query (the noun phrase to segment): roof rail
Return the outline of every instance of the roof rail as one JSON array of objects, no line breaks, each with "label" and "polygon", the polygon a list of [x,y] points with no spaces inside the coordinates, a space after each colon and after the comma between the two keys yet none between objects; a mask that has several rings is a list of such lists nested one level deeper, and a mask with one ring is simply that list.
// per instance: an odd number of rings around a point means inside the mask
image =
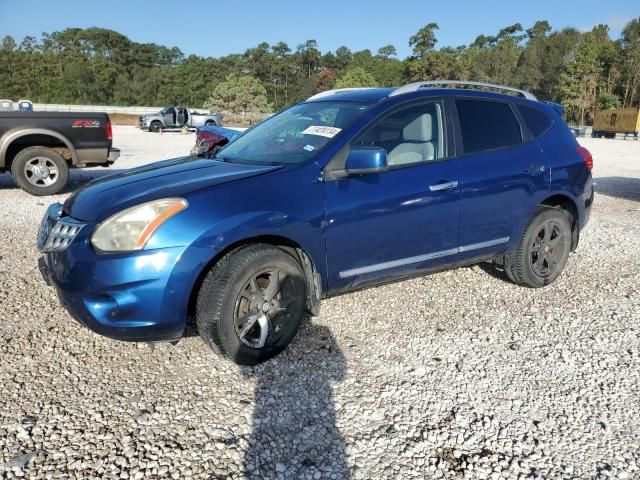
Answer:
[{"label": "roof rail", "polygon": [[339,93],[348,91],[361,90],[365,90],[370,89],[375,87],[351,87],[347,88],[343,88],[324,91],[316,94],[308,98],[306,101],[319,99],[327,96]]},{"label": "roof rail", "polygon": [[457,86],[467,86],[480,87],[498,90],[502,90],[516,93],[524,97],[525,99],[537,101],[537,98],[531,93],[527,91],[507,86],[482,82],[455,80],[435,80],[431,81],[422,81],[411,83],[395,89],[389,96],[393,96],[416,91],[422,88],[434,88],[440,86],[452,85]]}]

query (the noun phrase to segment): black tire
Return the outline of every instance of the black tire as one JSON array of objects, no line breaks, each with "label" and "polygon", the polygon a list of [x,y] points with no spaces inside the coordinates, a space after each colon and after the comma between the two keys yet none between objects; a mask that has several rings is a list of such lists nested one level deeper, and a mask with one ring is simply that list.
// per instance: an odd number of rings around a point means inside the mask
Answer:
[{"label": "black tire", "polygon": [[69,175],[69,167],[67,163],[61,155],[50,148],[39,146],[29,147],[19,152],[15,157],[11,165],[11,175],[18,186],[25,191],[36,196],[43,196],[56,194],[63,190],[68,181]]},{"label": "black tire", "polygon": [[[213,350],[220,353],[241,365],[254,365],[270,359],[285,349],[295,336],[305,314],[306,285],[300,264],[290,255],[278,248],[263,244],[256,244],[237,249],[223,256],[206,275],[198,293],[196,309],[196,321],[199,334]],[[271,282],[275,277],[274,292],[269,303]],[[266,338],[262,340],[263,327],[266,323]]]},{"label": "black tire", "polygon": [[217,122],[216,122],[212,120],[209,120],[205,122],[206,127],[207,126],[212,126],[210,125],[217,126],[218,126]]},{"label": "black tire", "polygon": [[572,228],[571,230],[572,219],[570,214],[561,208],[541,207],[529,223],[523,234],[518,247],[506,254],[504,258],[504,268],[509,278],[519,285],[535,288],[543,287],[550,284],[557,279],[566,265],[571,249]]},{"label": "black tire", "polygon": [[160,121],[154,121],[150,124],[149,129],[149,131],[154,133],[158,133],[161,131],[162,127],[162,125]]}]

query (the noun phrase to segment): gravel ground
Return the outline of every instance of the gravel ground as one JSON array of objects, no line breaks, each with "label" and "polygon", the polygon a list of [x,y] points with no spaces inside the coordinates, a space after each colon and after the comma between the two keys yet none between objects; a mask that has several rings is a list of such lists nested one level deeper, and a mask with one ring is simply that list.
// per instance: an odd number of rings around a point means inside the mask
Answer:
[{"label": "gravel ground", "polygon": [[[484,266],[463,268],[330,299],[323,303],[321,315],[307,323],[285,354],[256,368],[240,368],[215,356],[196,335],[185,338],[175,346],[119,343],[93,334],[72,320],[41,280],[36,265],[35,232],[47,205],[66,196],[36,198],[16,189],[8,175],[0,175],[0,478],[305,478],[364,479],[397,478],[640,478],[640,141],[581,140],[594,154],[597,195],[591,221],[560,280],[542,291],[513,286],[498,272]],[[158,136],[125,127],[115,127],[115,145],[123,149],[119,169],[179,155],[193,146],[193,134],[166,133]],[[114,169],[74,171],[73,187]]]}]

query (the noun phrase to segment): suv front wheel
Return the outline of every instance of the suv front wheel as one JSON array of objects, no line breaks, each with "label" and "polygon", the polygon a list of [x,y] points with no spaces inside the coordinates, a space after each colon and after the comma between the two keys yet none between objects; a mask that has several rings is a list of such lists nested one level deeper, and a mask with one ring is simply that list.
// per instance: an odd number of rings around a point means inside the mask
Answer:
[{"label": "suv front wheel", "polygon": [[303,273],[298,261],[284,251],[271,245],[257,244],[237,249],[223,256],[206,275],[198,293],[196,311],[196,321],[199,334],[212,348],[242,365],[254,365],[269,359],[284,350],[296,334],[305,314],[306,286]]},{"label": "suv front wheel", "polygon": [[528,287],[537,288],[549,285],[559,277],[567,262],[571,248],[572,231],[571,226],[571,217],[566,211],[559,208],[541,207],[528,225],[517,248],[507,253],[504,258],[504,266],[505,272],[510,279],[516,283]]}]

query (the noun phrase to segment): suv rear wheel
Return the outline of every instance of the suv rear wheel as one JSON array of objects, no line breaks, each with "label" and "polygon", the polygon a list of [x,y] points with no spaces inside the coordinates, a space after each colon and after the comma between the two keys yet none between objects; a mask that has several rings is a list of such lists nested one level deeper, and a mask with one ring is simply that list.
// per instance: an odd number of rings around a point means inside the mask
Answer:
[{"label": "suv rear wheel", "polygon": [[570,253],[572,232],[571,227],[571,217],[566,211],[559,208],[542,207],[538,211],[525,230],[518,247],[505,255],[504,262],[504,268],[508,277],[516,283],[528,287],[537,288],[549,285],[558,278],[566,264]]},{"label": "suv rear wheel", "polygon": [[268,360],[286,348],[296,334],[304,316],[306,286],[302,269],[296,259],[282,250],[269,245],[257,244],[235,250],[222,257],[207,274],[198,293],[196,311],[197,328],[200,335],[212,348],[242,365],[252,365]]},{"label": "suv rear wheel", "polygon": [[33,195],[40,196],[57,194],[64,188],[67,183],[69,175],[69,169],[68,165],[62,156],[55,151],[46,147],[38,146],[33,146],[25,149],[19,152],[13,160],[11,167],[11,175],[18,186],[22,189]]}]

